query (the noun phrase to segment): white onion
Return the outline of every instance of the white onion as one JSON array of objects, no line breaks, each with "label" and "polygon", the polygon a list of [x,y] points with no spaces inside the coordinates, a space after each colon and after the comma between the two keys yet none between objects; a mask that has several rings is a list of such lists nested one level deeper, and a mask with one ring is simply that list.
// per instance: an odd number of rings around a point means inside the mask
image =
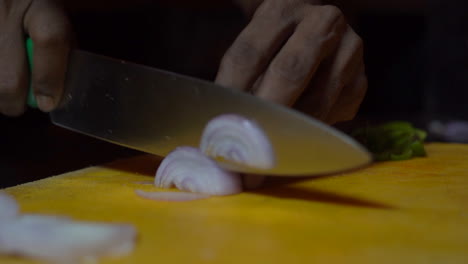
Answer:
[{"label": "white onion", "polygon": [[[0,211],[5,212],[9,211],[0,222],[0,253],[21,256],[39,260],[43,260],[58,263],[72,263],[107,256],[112,256],[116,257],[128,254],[133,250],[137,232],[133,226],[124,224],[110,224],[91,222],[75,221],[68,218],[62,217],[31,214],[10,214],[19,210],[15,200],[5,195],[0,195]],[[8,214],[10,218],[5,219]],[[12,201],[16,207],[12,206]]]},{"label": "white onion", "polygon": [[226,171],[219,167],[215,161],[205,155],[198,149],[191,147],[179,147],[173,151],[163,160],[156,173],[155,182],[155,186],[162,188],[170,188],[174,186],[181,190],[198,193],[202,193],[212,195],[228,195],[238,193],[242,191],[242,183],[240,175],[232,172]]},{"label": "white onion", "polygon": [[[161,188],[170,188],[174,186],[180,190],[190,192],[195,194],[176,192],[148,192],[140,190],[136,190],[137,195],[147,199],[166,201],[183,201],[207,198],[211,195],[228,195],[242,192],[242,179],[240,175],[221,168],[213,159],[220,158],[247,166],[262,169],[268,169],[274,167],[276,161],[272,146],[267,136],[258,124],[241,116],[232,114],[224,114],[209,121],[203,132],[199,149],[191,147],[178,147],[166,156],[157,170],[154,185]],[[245,175],[244,181],[246,188],[256,188],[262,184],[266,177],[258,175]]]},{"label": "white onion", "polygon": [[269,169],[275,166],[276,158],[271,144],[266,134],[257,123],[252,120],[247,119],[239,115],[231,114],[225,114],[217,117],[208,122],[203,132],[200,145],[202,152],[213,158],[221,158],[244,165],[260,169]]},{"label": "white onion", "polygon": [[18,214],[19,210],[19,207],[15,200],[9,195],[3,192],[0,192],[0,223],[7,221],[9,219],[15,218]]},{"label": "white onion", "polygon": [[468,121],[450,121],[452,122],[448,122],[445,126],[444,137],[448,140],[453,142],[468,143]]},{"label": "white onion", "polygon": [[432,121],[429,125],[429,131],[436,136],[446,141],[453,142],[464,143],[468,143],[468,121],[450,121],[445,124],[441,122],[436,120],[437,121]]}]

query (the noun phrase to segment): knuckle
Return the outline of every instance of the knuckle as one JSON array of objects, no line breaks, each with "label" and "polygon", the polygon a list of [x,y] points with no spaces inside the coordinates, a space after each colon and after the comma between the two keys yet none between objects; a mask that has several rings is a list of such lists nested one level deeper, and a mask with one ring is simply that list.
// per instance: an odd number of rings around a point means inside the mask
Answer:
[{"label": "knuckle", "polygon": [[353,50],[353,52],[357,53],[362,56],[364,51],[364,42],[362,38],[357,34],[354,31],[349,25],[346,30],[346,32],[343,41],[345,41],[347,42],[343,44],[345,44]]},{"label": "knuckle", "polygon": [[309,6],[306,11],[306,16],[304,20],[308,23],[310,27],[315,27],[323,33],[327,33],[333,31],[341,32],[346,25],[347,24],[344,16],[340,9],[335,6],[331,5],[326,5],[322,6]]},{"label": "knuckle", "polygon": [[[311,46],[322,47],[327,44],[337,42],[342,37],[347,25],[339,9],[333,6],[325,6],[318,9],[312,8],[307,12],[308,14],[306,18],[301,22],[301,26],[305,28],[304,32],[309,32],[306,34],[304,34],[304,43]],[[324,8],[324,12],[322,12],[322,8]]]},{"label": "knuckle", "polygon": [[354,33],[355,37],[354,43],[356,51],[362,56],[363,56],[364,48],[364,42],[356,33],[355,35]]},{"label": "knuckle", "polygon": [[309,72],[309,66],[306,59],[298,53],[292,53],[294,54],[289,54],[285,56],[281,57],[274,61],[271,68],[274,74],[277,74],[283,78],[291,82],[296,83],[301,81],[305,79]]},{"label": "knuckle", "polygon": [[294,20],[301,11],[299,7],[302,3],[302,1],[294,0],[267,0],[263,2],[254,15],[255,18],[266,19],[264,20],[289,21]]},{"label": "knuckle", "polygon": [[343,14],[339,8],[333,5],[324,5],[320,7],[320,9],[321,15],[328,19],[337,20],[343,17]]},{"label": "knuckle", "polygon": [[65,23],[46,23],[43,25],[37,27],[34,33],[34,39],[37,45],[48,46],[68,46],[70,42],[71,38],[71,31],[69,25]]},{"label": "knuckle", "polygon": [[13,18],[19,22],[23,16],[24,13],[27,8],[28,4],[29,4],[28,1],[24,1],[4,0],[0,0],[0,19],[8,19]]}]

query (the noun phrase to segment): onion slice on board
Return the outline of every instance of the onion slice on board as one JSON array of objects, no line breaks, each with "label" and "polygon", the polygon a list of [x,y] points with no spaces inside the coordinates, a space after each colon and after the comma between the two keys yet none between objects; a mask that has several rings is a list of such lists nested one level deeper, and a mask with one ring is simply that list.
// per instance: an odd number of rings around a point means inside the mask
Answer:
[{"label": "onion slice on board", "polygon": [[271,144],[266,134],[256,122],[235,114],[224,114],[214,118],[208,122],[202,134],[200,146],[201,151],[206,155],[215,159],[220,158],[255,168],[262,169],[269,169],[275,166],[276,158]]},{"label": "onion slice on board", "polygon": [[[213,159],[220,158],[255,168],[266,169],[274,167],[276,160],[272,146],[267,136],[257,123],[239,115],[231,114],[225,114],[216,117],[208,122],[203,132],[199,149],[191,147],[181,147],[177,148],[167,155],[158,168],[154,182],[155,187],[166,188],[176,187],[180,190],[191,192],[191,194],[178,192],[148,192],[141,190],[136,190],[136,194],[147,199],[166,201],[184,201],[202,199],[214,195],[228,195],[242,192],[242,178],[239,174],[225,170],[218,165]],[[259,175],[245,175],[244,181],[246,188],[255,188],[262,184],[266,177]]]},{"label": "onion slice on board", "polygon": [[170,188],[174,186],[181,190],[197,193],[201,193],[211,195],[228,195],[242,192],[242,183],[240,175],[232,172],[226,171],[219,167],[215,161],[205,155],[198,149],[191,147],[178,147],[173,151],[163,160],[156,173],[155,182],[155,186],[162,188]]},{"label": "onion slice on board", "polygon": [[15,200],[9,195],[3,192],[0,192],[0,224],[8,220],[9,219],[13,219],[17,216],[19,211],[19,207]]},{"label": "onion slice on board", "polygon": [[[116,257],[128,254],[133,250],[137,232],[133,226],[125,224],[110,224],[91,222],[75,221],[71,219],[63,217],[34,214],[18,214],[11,217],[5,222],[3,218],[0,222],[0,254],[8,254],[21,256],[39,260],[43,260],[55,263],[74,263],[86,260],[92,260],[101,257],[108,256],[112,256]],[[10,203],[12,200],[18,209],[17,203],[12,199],[6,203],[7,199],[3,199],[8,196],[0,195],[0,211],[8,210],[12,208]]]}]

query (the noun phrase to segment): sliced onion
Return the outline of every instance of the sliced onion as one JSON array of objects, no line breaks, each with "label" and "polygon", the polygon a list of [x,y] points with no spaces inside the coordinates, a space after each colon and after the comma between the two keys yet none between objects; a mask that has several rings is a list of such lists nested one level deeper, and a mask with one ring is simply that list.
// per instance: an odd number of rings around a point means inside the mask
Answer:
[{"label": "sliced onion", "polygon": [[468,121],[453,121],[447,123],[445,129],[445,137],[449,140],[454,141],[452,142],[468,143]]},{"label": "sliced onion", "polygon": [[23,215],[0,230],[0,251],[4,253],[16,254],[28,257],[53,261],[77,260],[95,258],[102,256],[119,256],[130,253],[133,248],[136,231],[132,226],[126,225],[118,225],[78,222],[65,218],[61,218],[52,216],[32,215]]},{"label": "sliced onion", "polygon": [[242,183],[240,175],[232,172],[226,171],[219,167],[215,161],[205,155],[198,149],[191,147],[179,147],[173,151],[163,160],[156,173],[155,182],[155,186],[162,188],[170,188],[174,186],[181,190],[197,193],[202,193],[212,195],[228,195],[242,192]]},{"label": "sliced onion", "polygon": [[435,120],[429,124],[429,131],[433,134],[442,139],[451,142],[468,143],[468,121],[450,121],[445,124],[439,121]]},{"label": "sliced onion", "polygon": [[7,219],[11,219],[16,217],[17,216],[19,211],[19,207],[15,200],[9,195],[5,193],[1,192],[0,193],[0,224],[3,222],[7,221]]},{"label": "sliced onion", "polygon": [[[120,256],[128,254],[133,250],[137,232],[133,226],[124,224],[106,224],[102,223],[74,221],[68,218],[63,217],[27,214],[23,215],[20,214],[12,215],[11,212],[18,212],[18,207],[13,199],[5,195],[0,195],[0,211],[5,212],[11,210],[9,214],[1,214],[4,216],[8,215],[11,217],[5,221],[5,219],[0,219],[0,253],[21,256],[39,260],[44,260],[59,263],[70,263],[107,256]],[[15,206],[17,207],[12,206],[11,200]]]},{"label": "sliced onion", "polygon": [[211,196],[208,194],[199,193],[177,192],[149,192],[141,190],[135,190],[136,194],[143,198],[152,200],[163,201],[188,201],[208,198]]},{"label": "sliced onion", "polygon": [[[175,187],[181,190],[191,192],[192,194],[176,192],[147,192],[140,190],[136,190],[137,195],[148,199],[170,201],[183,201],[207,198],[211,195],[228,195],[242,192],[242,180],[240,175],[223,169],[212,159],[221,158],[244,165],[262,169],[268,169],[275,166],[275,157],[272,146],[268,138],[258,124],[239,115],[228,114],[216,117],[209,122],[204,129],[200,145],[200,150],[192,147],[180,147],[171,152],[162,162],[157,170],[154,183],[156,187],[165,188]],[[245,180],[245,186],[249,188],[258,187],[264,180],[265,176],[249,175]]]},{"label": "sliced onion", "polygon": [[200,148],[206,155],[216,159],[221,158],[244,165],[260,169],[269,169],[275,166],[276,158],[271,144],[267,136],[257,123],[238,115],[232,114],[225,114],[212,119],[206,126],[203,132],[201,140]]}]

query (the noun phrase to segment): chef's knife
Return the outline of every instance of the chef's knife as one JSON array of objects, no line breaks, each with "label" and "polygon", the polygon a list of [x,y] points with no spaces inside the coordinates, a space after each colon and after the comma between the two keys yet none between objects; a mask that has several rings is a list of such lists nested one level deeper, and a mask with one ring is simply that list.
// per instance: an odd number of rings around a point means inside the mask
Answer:
[{"label": "chef's knife", "polygon": [[[365,149],[350,137],[323,123],[289,108],[268,102],[246,93],[222,87],[210,82],[178,74],[103,56],[76,49],[70,52],[65,89],[61,105],[50,113],[51,121],[56,125],[123,146],[164,157],[176,147],[184,145],[197,147],[204,127],[209,120],[220,114],[229,113],[239,114],[255,121],[264,129],[272,143],[277,159],[276,167],[268,170],[259,170],[235,164],[221,163],[219,165],[241,172],[285,176],[300,176],[332,173],[356,168],[371,162],[371,156]],[[32,42],[29,38],[27,42],[28,56],[32,67]],[[34,106],[34,100],[30,100],[29,104]]]}]

